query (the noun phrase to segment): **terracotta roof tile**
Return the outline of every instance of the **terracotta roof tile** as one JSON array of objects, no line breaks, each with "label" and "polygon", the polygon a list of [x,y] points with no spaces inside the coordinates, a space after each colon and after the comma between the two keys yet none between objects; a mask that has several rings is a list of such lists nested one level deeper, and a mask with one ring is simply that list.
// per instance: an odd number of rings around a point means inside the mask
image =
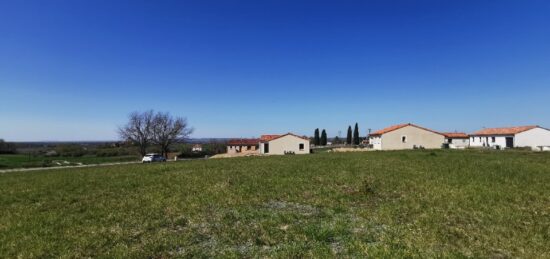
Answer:
[{"label": "terracotta roof tile", "polygon": [[382,135],[395,130],[408,126],[412,126],[417,128],[425,130],[438,134],[443,134],[438,132],[427,128],[421,127],[411,123],[408,123],[404,124],[400,124],[391,126],[374,132],[369,135],[373,136]]},{"label": "terracotta roof tile", "polygon": [[285,136],[290,135],[307,140],[309,140],[309,138],[305,136],[299,136],[292,133],[287,133],[285,134],[270,134],[262,135],[259,139],[255,138],[253,139],[232,139],[228,141],[228,145],[256,145],[260,143],[261,142],[268,142]]},{"label": "terracotta roof tile", "polygon": [[486,136],[493,135],[514,135],[537,127],[539,126],[518,126],[516,127],[512,127],[492,128],[486,128],[475,132],[471,135],[481,136],[480,135]]},{"label": "terracotta roof tile", "polygon": [[263,141],[270,141],[277,138],[281,136],[282,135],[278,135],[272,134],[270,135],[261,135],[260,140]]},{"label": "terracotta roof tile", "polygon": [[397,124],[399,125],[395,125],[379,130],[374,132],[369,135],[380,135],[396,130],[404,127],[410,125],[408,124]]},{"label": "terracotta roof tile", "polygon": [[262,135],[260,139],[262,143],[263,142],[268,142],[285,136],[290,135],[307,140],[309,140],[309,138],[305,136],[299,136],[295,134],[291,133],[285,133],[287,134],[279,135],[272,134],[270,135]]},{"label": "terracotta roof tile", "polygon": [[260,140],[261,139],[232,139],[228,141],[228,145],[255,145],[259,144]]},{"label": "terracotta roof tile", "polygon": [[442,133],[445,137],[450,138],[469,138],[469,135],[465,133],[459,132],[449,132],[445,133]]}]

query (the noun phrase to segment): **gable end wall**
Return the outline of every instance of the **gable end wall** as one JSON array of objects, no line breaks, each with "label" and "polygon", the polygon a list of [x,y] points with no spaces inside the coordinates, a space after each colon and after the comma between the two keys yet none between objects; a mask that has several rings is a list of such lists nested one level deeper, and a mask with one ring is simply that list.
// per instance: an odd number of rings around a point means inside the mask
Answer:
[{"label": "gable end wall", "polygon": [[[415,146],[421,146],[427,149],[440,149],[445,139],[444,135],[439,134],[412,126],[407,126],[387,133],[382,136],[382,144],[381,146],[382,150],[390,150],[411,149]],[[407,137],[406,143],[402,143],[402,135]]]}]

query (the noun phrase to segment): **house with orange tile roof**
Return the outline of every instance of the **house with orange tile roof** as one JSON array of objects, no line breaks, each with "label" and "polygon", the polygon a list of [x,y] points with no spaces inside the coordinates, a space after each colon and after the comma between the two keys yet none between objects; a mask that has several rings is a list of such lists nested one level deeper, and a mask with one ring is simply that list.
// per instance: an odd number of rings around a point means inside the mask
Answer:
[{"label": "house with orange tile roof", "polygon": [[449,145],[447,146],[452,149],[463,149],[469,147],[469,135],[465,133],[459,132],[444,132],[443,134],[445,137],[445,143]]},{"label": "house with orange tile roof", "polygon": [[374,132],[369,135],[369,142],[372,148],[376,150],[391,150],[414,149],[418,148],[433,149],[440,149],[445,141],[445,137],[442,133],[410,123],[400,124],[391,126]]},{"label": "house with orange tile roof", "polygon": [[268,155],[298,154],[310,154],[310,141],[308,137],[303,136],[299,136],[291,133],[280,135],[262,135],[260,139],[259,149],[261,154]]},{"label": "house with orange tile roof", "polygon": [[543,150],[548,147],[550,147],[550,130],[536,125],[529,126],[518,126],[512,127],[490,128],[485,128],[470,134],[470,147],[487,147],[499,149],[518,147],[529,147],[534,150]]},{"label": "house with orange tile roof", "polygon": [[227,142],[227,154],[252,154],[273,155],[296,154],[310,154],[310,142],[308,137],[296,135],[292,133],[288,133],[286,134],[277,134],[263,135],[259,138],[243,139],[233,139]]}]

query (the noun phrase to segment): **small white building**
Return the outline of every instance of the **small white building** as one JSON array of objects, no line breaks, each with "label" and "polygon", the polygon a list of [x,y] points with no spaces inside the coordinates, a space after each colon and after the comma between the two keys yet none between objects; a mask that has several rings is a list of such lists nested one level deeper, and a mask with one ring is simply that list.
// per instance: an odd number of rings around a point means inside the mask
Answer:
[{"label": "small white building", "polygon": [[192,151],[193,152],[202,152],[202,145],[200,144],[195,144],[194,146],[193,144]]},{"label": "small white building", "polygon": [[261,154],[270,155],[298,154],[310,154],[310,143],[309,138],[296,135],[291,133],[288,133],[283,135],[262,135],[260,139],[259,149]]},{"label": "small white building", "polygon": [[469,147],[469,141],[470,143],[469,135],[465,133],[455,132],[446,132],[448,133],[443,133],[445,137],[445,143],[448,144],[449,148],[454,149],[463,149]]},{"label": "small white building", "polygon": [[518,147],[529,147],[533,150],[543,150],[548,147],[550,147],[550,130],[539,126],[521,126],[517,127],[489,128],[480,130],[470,135],[470,147],[487,147],[499,149]]}]

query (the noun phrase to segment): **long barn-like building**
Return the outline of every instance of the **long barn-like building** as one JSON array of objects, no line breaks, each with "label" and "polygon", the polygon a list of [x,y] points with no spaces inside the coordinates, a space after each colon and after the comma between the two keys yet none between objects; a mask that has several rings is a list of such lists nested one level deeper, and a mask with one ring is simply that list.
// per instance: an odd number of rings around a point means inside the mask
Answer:
[{"label": "long barn-like building", "polygon": [[470,134],[470,147],[488,147],[500,149],[519,147],[528,147],[534,150],[546,150],[550,145],[550,130],[539,126],[519,126],[515,127],[486,128]]}]

